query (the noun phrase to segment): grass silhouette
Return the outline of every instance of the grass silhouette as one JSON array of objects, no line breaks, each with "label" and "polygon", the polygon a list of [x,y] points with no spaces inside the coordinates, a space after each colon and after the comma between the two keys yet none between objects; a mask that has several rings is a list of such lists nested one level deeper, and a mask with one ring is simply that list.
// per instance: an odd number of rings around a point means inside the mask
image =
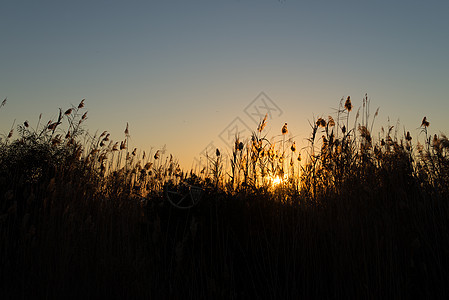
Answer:
[{"label": "grass silhouette", "polygon": [[[295,142],[287,138],[287,122],[279,129],[279,136],[270,139],[263,133],[267,120],[263,119],[248,141],[237,138],[228,158],[218,149],[200,172],[181,170],[176,160],[163,149],[148,154],[129,149],[129,129],[127,124],[123,141],[113,142],[107,132],[92,136],[84,130],[87,114],[84,110],[84,102],[59,113],[58,119],[32,127],[28,121],[17,126],[17,138],[12,128],[0,141],[0,291],[5,298],[105,297],[120,298],[228,298],[258,297],[263,298],[333,297],[396,298],[424,297],[446,298],[449,294],[449,218],[449,141],[445,135],[430,135],[427,117],[421,123],[421,143],[414,142],[409,132],[400,133],[394,126],[383,127],[377,138],[372,135],[374,121],[378,113],[370,115],[367,95],[359,111],[355,113],[350,97],[342,100],[334,117],[319,118],[311,123],[311,134],[306,148],[298,149]],[[166,200],[191,194],[193,187],[202,192],[189,197],[201,200],[187,209],[178,209]],[[230,163],[229,169],[224,168],[226,158]],[[0,106],[0,114],[6,104],[6,99]]]}]

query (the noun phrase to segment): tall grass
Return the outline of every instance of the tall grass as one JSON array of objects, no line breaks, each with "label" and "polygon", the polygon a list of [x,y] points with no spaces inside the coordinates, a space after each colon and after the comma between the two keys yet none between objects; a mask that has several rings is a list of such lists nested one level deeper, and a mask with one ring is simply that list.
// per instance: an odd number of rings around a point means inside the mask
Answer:
[{"label": "tall grass", "polygon": [[[368,96],[363,99],[361,108],[356,112],[349,97],[342,100],[335,116],[320,117],[313,121],[307,147],[299,150],[295,141],[287,137],[287,123],[280,127],[278,136],[268,138],[264,132],[268,119],[263,119],[248,141],[237,138],[228,158],[219,149],[210,157],[204,172],[183,172],[176,160],[163,149],[148,153],[129,148],[129,128],[126,124],[123,139],[115,142],[107,131],[91,135],[85,128],[84,99],[79,105],[60,111],[57,119],[45,123],[40,118],[34,127],[27,121],[10,130],[0,142],[0,289],[6,298],[108,297],[117,298],[231,298],[256,297],[264,298],[333,297],[395,298],[426,297],[446,298],[449,294],[447,285],[449,264],[448,188],[449,184],[449,141],[445,135],[431,135],[429,122],[425,117],[421,123],[420,142],[415,142],[409,132],[400,132],[390,124],[375,137],[372,132],[377,111],[371,116]],[[175,207],[167,199],[168,194],[187,196],[193,187],[201,191],[201,200],[191,208],[182,210]]]}]

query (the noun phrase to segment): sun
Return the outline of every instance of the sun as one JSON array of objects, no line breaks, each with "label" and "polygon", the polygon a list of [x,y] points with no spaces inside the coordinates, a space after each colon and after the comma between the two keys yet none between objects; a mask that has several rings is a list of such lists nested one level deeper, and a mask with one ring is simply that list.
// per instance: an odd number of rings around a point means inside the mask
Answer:
[{"label": "sun", "polygon": [[275,188],[281,185],[285,182],[286,182],[288,178],[287,177],[285,174],[282,178],[282,176],[277,175],[275,176],[269,176],[269,182],[272,187]]},{"label": "sun", "polygon": [[282,183],[283,179],[278,176],[277,176],[273,178],[272,181],[272,185],[275,186],[276,186]]}]

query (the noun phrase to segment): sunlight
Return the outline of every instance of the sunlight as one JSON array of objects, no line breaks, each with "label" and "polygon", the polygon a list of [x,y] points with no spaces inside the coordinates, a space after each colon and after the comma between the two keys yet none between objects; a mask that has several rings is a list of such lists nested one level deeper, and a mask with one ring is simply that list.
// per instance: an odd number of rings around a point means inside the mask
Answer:
[{"label": "sunlight", "polygon": [[287,180],[287,175],[284,175],[284,178],[278,175],[276,176],[270,176],[270,178],[269,180],[272,186],[272,187],[276,187],[280,185]]},{"label": "sunlight", "polygon": [[278,176],[274,177],[276,178],[273,178],[272,184],[275,186],[280,185],[278,184],[282,183],[283,180]]}]

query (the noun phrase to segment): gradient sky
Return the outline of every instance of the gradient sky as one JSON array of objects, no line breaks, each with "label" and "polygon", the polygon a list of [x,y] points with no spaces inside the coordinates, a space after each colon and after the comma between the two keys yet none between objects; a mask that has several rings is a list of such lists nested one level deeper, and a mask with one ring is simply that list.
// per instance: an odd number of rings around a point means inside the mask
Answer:
[{"label": "gradient sky", "polygon": [[167,147],[167,151],[179,159],[184,168],[190,168],[193,160],[211,143],[228,151],[219,134],[237,119],[252,129],[257,126],[244,111],[262,91],[283,111],[273,115],[267,126],[268,136],[278,135],[285,121],[298,145],[310,134],[308,122],[315,117],[331,114],[341,98],[350,95],[356,108],[361,105],[364,94],[368,92],[372,112],[381,107],[376,124],[386,125],[389,118],[394,125],[399,118],[400,124],[417,137],[423,116],[427,116],[433,132],[449,133],[449,1],[338,1],[214,0],[132,1],[42,1],[2,0],[0,12],[0,100],[8,97],[7,105],[0,110],[0,133],[7,134],[15,118],[17,124],[28,119],[33,126],[42,112],[44,120],[57,117],[59,107],[65,109],[85,98],[89,118],[86,126],[90,132],[108,130],[115,141],[123,139],[126,122],[129,122],[132,145],[144,150]]}]

